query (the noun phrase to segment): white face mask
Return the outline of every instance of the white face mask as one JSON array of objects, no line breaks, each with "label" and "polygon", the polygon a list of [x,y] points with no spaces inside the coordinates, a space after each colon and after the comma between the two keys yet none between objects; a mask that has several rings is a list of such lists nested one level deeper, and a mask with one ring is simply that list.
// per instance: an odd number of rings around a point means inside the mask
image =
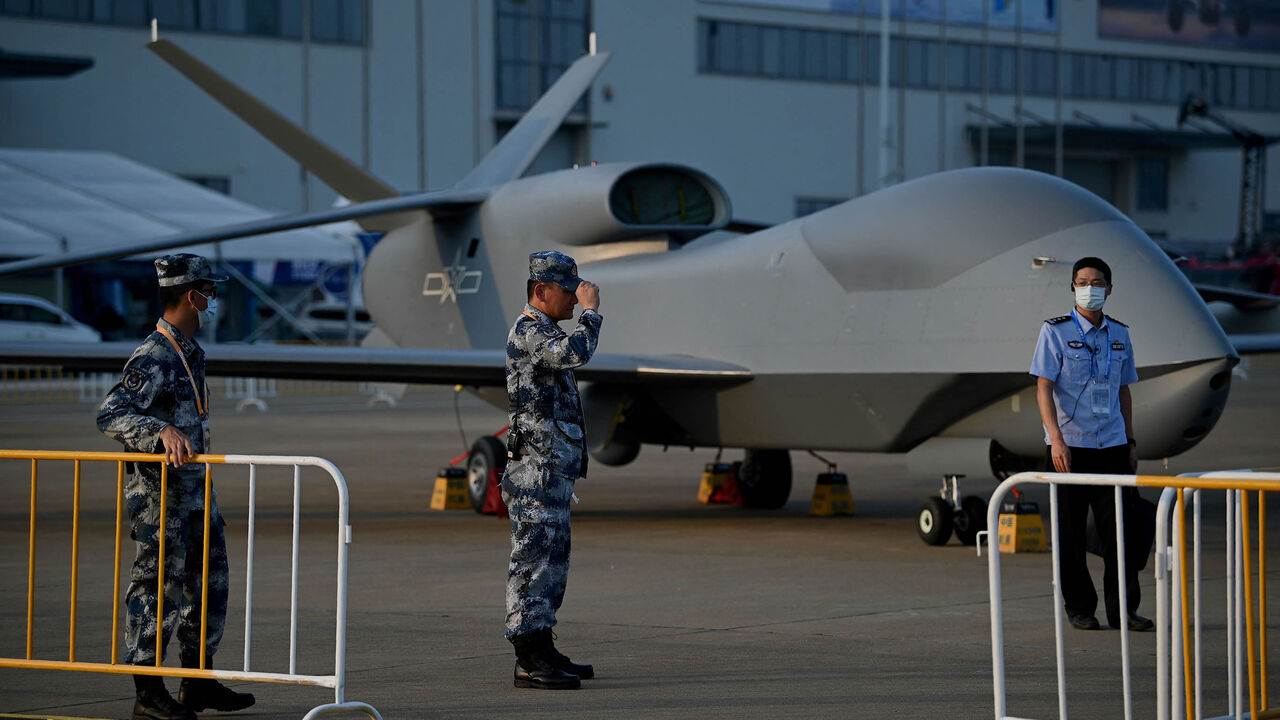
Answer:
[{"label": "white face mask", "polygon": [[217,301],[216,297],[211,299],[206,297],[198,291],[192,291],[205,298],[207,302],[207,306],[205,310],[197,310],[198,314],[198,328],[203,328],[207,326],[212,326],[216,323],[217,309]]},{"label": "white face mask", "polygon": [[1107,288],[1103,287],[1084,286],[1086,287],[1075,287],[1074,289],[1076,304],[1081,308],[1088,311],[1096,311],[1101,310],[1105,302],[1107,295]]}]

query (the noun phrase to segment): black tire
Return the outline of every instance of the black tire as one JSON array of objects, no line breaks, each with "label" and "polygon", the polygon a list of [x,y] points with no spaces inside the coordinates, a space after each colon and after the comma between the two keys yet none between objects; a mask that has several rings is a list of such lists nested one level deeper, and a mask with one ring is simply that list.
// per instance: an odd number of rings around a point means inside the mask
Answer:
[{"label": "black tire", "polygon": [[976,543],[978,533],[987,529],[987,503],[977,496],[965,496],[961,502],[961,508],[954,516],[954,533],[957,539],[964,545],[971,546]]},{"label": "black tire", "polygon": [[939,497],[929,497],[920,507],[917,519],[917,530],[920,537],[926,544],[937,546],[945,544],[950,539],[953,528],[953,517],[954,511],[948,502]]},{"label": "black tire", "polygon": [[747,450],[738,472],[737,483],[745,507],[771,509],[781,508],[789,500],[792,484],[792,468],[788,450]]},{"label": "black tire", "polygon": [[1180,31],[1184,22],[1185,9],[1183,4],[1183,0],[1170,0],[1166,13],[1167,24],[1171,31],[1176,33]]},{"label": "black tire", "polygon": [[488,492],[490,470],[496,469],[500,475],[505,467],[506,451],[502,443],[492,436],[483,436],[473,443],[467,462],[468,495],[473,508],[477,513],[481,512]]}]

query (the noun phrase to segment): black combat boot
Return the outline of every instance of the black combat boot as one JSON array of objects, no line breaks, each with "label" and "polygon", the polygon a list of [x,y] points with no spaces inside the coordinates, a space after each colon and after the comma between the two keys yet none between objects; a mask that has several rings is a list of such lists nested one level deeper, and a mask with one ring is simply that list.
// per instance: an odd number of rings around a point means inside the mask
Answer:
[{"label": "black combat boot", "polygon": [[577,689],[582,685],[579,676],[565,672],[555,667],[550,652],[550,635],[539,632],[518,635],[512,639],[516,652],[517,659],[514,670],[514,686],[518,688],[553,689]]},{"label": "black combat boot", "polygon": [[[226,712],[242,710],[255,704],[256,699],[253,694],[233,691],[212,678],[184,678],[179,686],[178,701],[191,711],[198,712],[208,709]],[[181,659],[184,668],[199,668],[198,662],[185,657]],[[205,669],[212,669],[212,658],[208,658],[205,664]]]},{"label": "black combat boot", "polygon": [[190,710],[177,703],[168,692],[161,677],[148,675],[133,675],[137,697],[132,715],[132,720],[196,720],[196,715]]},{"label": "black combat boot", "polygon": [[554,645],[555,634],[548,628],[539,632],[545,633],[545,640],[550,659],[554,667],[565,672],[576,675],[583,679],[594,679],[593,665],[573,663],[569,658],[558,651]]}]

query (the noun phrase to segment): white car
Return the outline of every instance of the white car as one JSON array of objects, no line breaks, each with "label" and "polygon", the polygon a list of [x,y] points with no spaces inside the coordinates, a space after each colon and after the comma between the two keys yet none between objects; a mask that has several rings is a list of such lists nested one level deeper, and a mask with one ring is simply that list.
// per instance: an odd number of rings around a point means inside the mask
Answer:
[{"label": "white car", "polygon": [[100,342],[102,337],[98,331],[74,319],[64,311],[44,299],[29,295],[0,293],[0,343],[32,341],[69,342]]}]

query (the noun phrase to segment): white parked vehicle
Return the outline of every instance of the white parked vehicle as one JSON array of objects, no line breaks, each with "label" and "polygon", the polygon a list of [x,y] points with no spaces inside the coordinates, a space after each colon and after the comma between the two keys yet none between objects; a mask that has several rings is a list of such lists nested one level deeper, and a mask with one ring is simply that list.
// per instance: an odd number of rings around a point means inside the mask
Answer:
[{"label": "white parked vehicle", "polygon": [[64,311],[42,298],[23,294],[0,293],[0,343],[41,341],[62,342],[100,342],[102,337],[98,331],[76,320]]}]

